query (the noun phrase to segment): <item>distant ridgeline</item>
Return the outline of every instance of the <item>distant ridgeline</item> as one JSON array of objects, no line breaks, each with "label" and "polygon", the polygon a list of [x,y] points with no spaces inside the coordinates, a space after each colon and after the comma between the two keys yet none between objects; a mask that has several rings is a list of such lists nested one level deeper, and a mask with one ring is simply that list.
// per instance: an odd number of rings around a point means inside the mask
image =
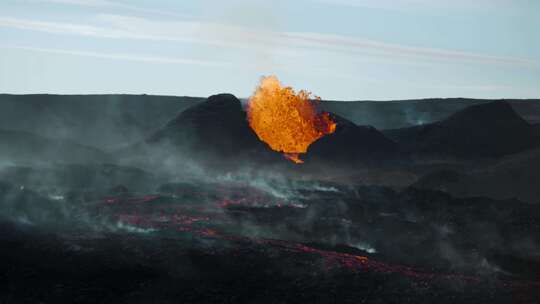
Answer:
[{"label": "distant ridgeline", "polygon": [[[305,159],[306,163],[299,167],[284,159],[282,155],[270,149],[250,128],[240,100],[229,94],[220,94],[207,98],[119,95],[62,96],[50,95],[0,95],[0,167],[7,165],[28,166],[33,163],[56,164],[84,164],[90,168],[78,171],[101,172],[111,181],[124,174],[122,170],[96,169],[103,164],[128,165],[153,170],[160,166],[175,172],[179,164],[190,171],[192,161],[198,165],[204,163],[206,167],[229,171],[246,166],[261,169],[263,165],[286,167],[296,173],[300,170],[318,172],[319,167],[366,176],[359,168],[377,168],[386,170],[400,180],[397,184],[444,191],[461,196],[485,196],[493,198],[518,198],[535,203],[539,194],[535,183],[540,177],[540,171],[529,168],[537,168],[540,160],[540,100],[508,100],[438,99],[378,102],[368,101],[348,102],[322,101],[322,110],[328,111],[337,125],[336,131],[311,144]],[[390,174],[373,177],[378,181],[390,182]],[[58,172],[71,171],[73,167],[64,167]],[[469,185],[479,185],[471,190]]]},{"label": "distant ridgeline", "polygon": [[[321,106],[323,110],[337,114],[350,120],[359,125],[370,125],[378,129],[393,129],[413,126],[443,120],[452,114],[472,105],[492,102],[497,100],[457,98],[434,98],[432,99],[382,101],[353,101],[349,102],[335,101],[324,101]],[[511,100],[503,100],[508,102],[520,116],[532,123],[540,123],[540,99],[520,100]]]},{"label": "distant ridgeline", "polygon": [[[114,149],[137,141],[158,130],[184,110],[205,100],[205,98],[140,95],[16,95],[0,94],[0,129],[28,132],[54,139],[71,140],[106,150]],[[358,125],[369,125],[379,129],[393,129],[428,123],[441,120],[462,109],[475,104],[490,102],[486,100],[455,98],[457,99],[434,99],[379,102],[373,101],[342,102],[338,101],[322,101],[322,110],[336,114],[353,122]],[[540,100],[507,100],[518,114],[531,123],[540,123]]]},{"label": "distant ridgeline", "polygon": [[160,128],[179,113],[205,99],[199,98],[140,95],[14,95],[0,94],[0,129],[28,132],[53,139],[69,140],[93,146],[104,150],[113,149],[131,143],[140,139],[141,135],[147,135]]}]

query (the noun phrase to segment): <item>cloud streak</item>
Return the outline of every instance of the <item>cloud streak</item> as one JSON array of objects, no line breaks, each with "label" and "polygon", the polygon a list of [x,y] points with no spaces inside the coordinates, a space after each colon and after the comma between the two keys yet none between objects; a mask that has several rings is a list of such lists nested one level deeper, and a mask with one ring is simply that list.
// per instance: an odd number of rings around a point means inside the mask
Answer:
[{"label": "cloud streak", "polygon": [[449,61],[457,61],[467,63],[498,64],[526,67],[540,68],[540,62],[521,58],[503,57],[441,49],[409,46],[405,45],[387,43],[373,40],[361,39],[330,35],[323,35],[315,33],[290,33],[286,35],[291,39],[306,43],[306,46],[314,46],[350,52],[353,51],[364,51],[370,53],[390,56],[395,57],[410,58],[410,57]]},{"label": "cloud streak", "polygon": [[488,7],[493,8],[494,6],[501,7],[507,7],[514,2],[510,0],[477,0],[473,1],[465,0],[311,0],[315,2],[336,6],[358,7],[394,10],[408,10],[431,9],[442,9],[446,10],[453,9],[479,9]]},{"label": "cloud streak", "polygon": [[116,2],[108,0],[27,0],[27,2],[36,3],[43,3],[54,4],[67,5],[89,7],[98,8],[117,9],[139,13],[155,15],[159,15],[173,17],[177,17],[183,18],[187,17],[186,15],[171,11],[165,11],[131,5],[123,3]]},{"label": "cloud streak", "polygon": [[294,54],[294,51],[300,49],[304,52],[317,51],[323,51],[341,54],[345,53],[352,54],[356,53],[376,56],[387,57],[400,60],[413,58],[423,60],[469,64],[491,64],[504,65],[525,68],[540,68],[539,62],[523,58],[504,57],[442,49],[411,46],[337,35],[302,32],[278,32],[259,29],[250,29],[233,25],[204,22],[182,21],[159,21],[142,18],[113,15],[99,15],[97,19],[98,24],[82,24],[33,20],[9,17],[0,17],[0,27],[35,31],[56,34],[85,36],[94,38],[147,40],[192,43],[214,46],[265,50],[275,48],[291,51],[282,53]]},{"label": "cloud streak", "polygon": [[193,65],[207,67],[227,67],[229,64],[225,62],[220,62],[181,58],[162,57],[154,56],[149,56],[130,54],[117,54],[93,52],[50,48],[42,48],[19,46],[0,46],[0,49],[12,49],[47,53],[78,56],[106,59],[129,61],[165,64]]}]

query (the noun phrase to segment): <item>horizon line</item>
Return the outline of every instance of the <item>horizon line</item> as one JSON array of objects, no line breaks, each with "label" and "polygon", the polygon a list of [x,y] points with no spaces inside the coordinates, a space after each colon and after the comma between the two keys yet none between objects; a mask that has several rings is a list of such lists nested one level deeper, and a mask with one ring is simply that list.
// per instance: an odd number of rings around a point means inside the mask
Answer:
[{"label": "horizon line", "polygon": [[[222,94],[229,94],[233,95],[241,101],[250,99],[247,97],[239,97],[234,94],[225,92],[213,94],[206,97],[201,96],[183,95],[152,94],[144,93],[82,93],[72,94],[50,93],[0,93],[0,96],[6,95],[13,96],[37,96],[41,95],[52,96],[83,96],[87,97],[92,96],[145,96],[158,97],[181,98],[185,98],[206,99],[212,96]],[[321,99],[322,102],[388,102],[411,101],[449,100],[462,99],[466,100],[489,101],[504,101],[508,100],[519,101],[540,101],[540,97],[524,98],[501,97],[499,98],[477,98],[459,96],[455,97],[425,97],[417,98],[395,99],[351,99],[347,100],[335,99]]]}]

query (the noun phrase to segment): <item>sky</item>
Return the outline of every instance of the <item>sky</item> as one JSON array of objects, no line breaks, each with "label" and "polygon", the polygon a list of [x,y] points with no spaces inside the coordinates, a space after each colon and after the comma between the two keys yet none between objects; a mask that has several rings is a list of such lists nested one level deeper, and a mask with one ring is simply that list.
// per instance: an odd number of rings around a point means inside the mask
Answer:
[{"label": "sky", "polygon": [[503,98],[540,98],[540,0],[530,0],[226,0],[0,0],[0,93],[27,94],[40,93],[63,94],[145,94],[191,96],[205,96],[226,92],[242,97],[250,96],[262,76],[276,74],[285,85],[310,91],[324,99],[341,100],[383,100],[440,97]]}]

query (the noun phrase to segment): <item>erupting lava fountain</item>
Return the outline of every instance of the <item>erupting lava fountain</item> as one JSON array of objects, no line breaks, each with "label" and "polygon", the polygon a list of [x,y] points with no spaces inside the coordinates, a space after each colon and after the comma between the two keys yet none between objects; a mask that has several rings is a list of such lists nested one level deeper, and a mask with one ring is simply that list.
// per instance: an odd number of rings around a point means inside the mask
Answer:
[{"label": "erupting lava fountain", "polygon": [[316,101],[311,100],[311,93],[304,90],[296,92],[290,87],[283,87],[276,76],[263,77],[254,94],[250,97],[247,110],[249,123],[261,141],[267,143],[271,149],[283,153],[285,157],[298,164],[303,162],[300,158],[300,154],[307,153],[308,148],[313,142],[326,135],[334,133],[337,125],[326,112],[319,112],[317,108],[320,99],[316,97]]}]

